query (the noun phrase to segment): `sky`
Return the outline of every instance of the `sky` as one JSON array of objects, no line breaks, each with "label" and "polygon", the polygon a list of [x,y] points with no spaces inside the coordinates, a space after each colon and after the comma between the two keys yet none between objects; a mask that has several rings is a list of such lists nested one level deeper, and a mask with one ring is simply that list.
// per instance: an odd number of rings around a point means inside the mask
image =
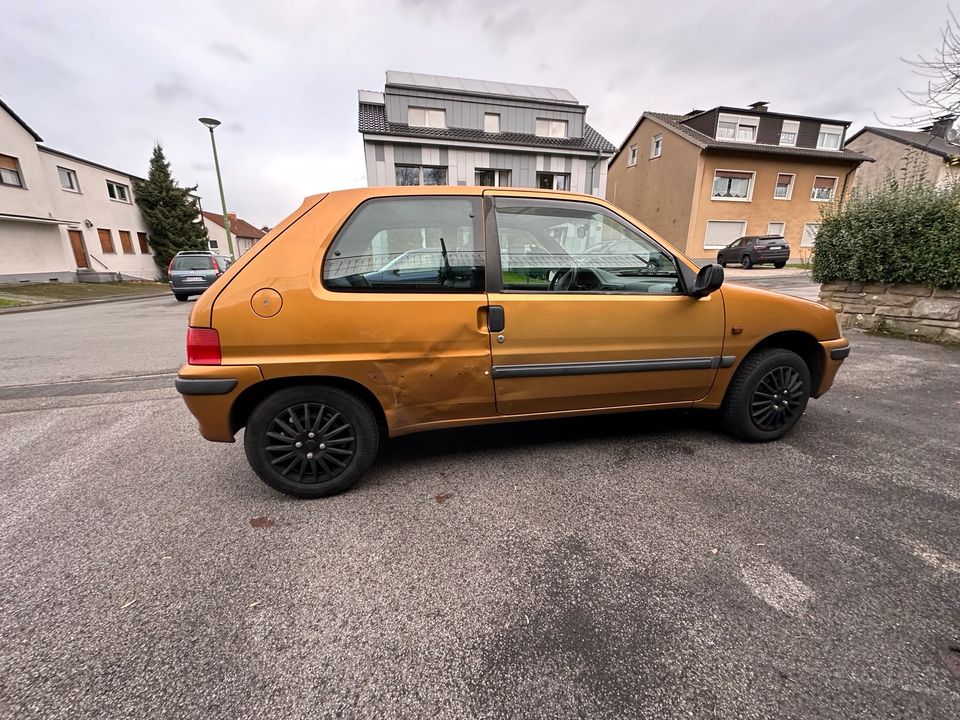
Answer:
[{"label": "sky", "polygon": [[851,120],[854,129],[912,113],[898,90],[923,87],[903,59],[933,52],[949,10],[937,0],[807,0],[803,2],[691,0],[574,1],[344,0],[337,2],[215,0],[113,1],[0,0],[0,97],[53,148],[143,176],[154,144],[160,142],[181,185],[197,185],[205,209],[220,210],[208,132],[196,119],[208,115],[223,121],[216,133],[228,209],[257,226],[273,226],[313,193],[366,185],[362,141],[357,129],[357,89],[382,90],[386,69],[567,88],[587,107],[587,122],[617,146],[643,111],[676,112],[769,100],[771,110]]}]

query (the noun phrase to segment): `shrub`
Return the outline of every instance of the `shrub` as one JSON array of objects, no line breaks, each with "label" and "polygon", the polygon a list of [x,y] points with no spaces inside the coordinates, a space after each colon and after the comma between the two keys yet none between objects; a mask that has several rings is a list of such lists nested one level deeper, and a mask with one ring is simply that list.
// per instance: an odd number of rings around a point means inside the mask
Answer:
[{"label": "shrub", "polygon": [[820,283],[837,280],[883,283],[915,283],[941,288],[960,288],[960,184],[953,183],[937,187],[922,179],[899,183],[891,177],[881,186],[864,191],[857,190],[843,203],[832,205],[824,211],[812,258],[812,277]]}]

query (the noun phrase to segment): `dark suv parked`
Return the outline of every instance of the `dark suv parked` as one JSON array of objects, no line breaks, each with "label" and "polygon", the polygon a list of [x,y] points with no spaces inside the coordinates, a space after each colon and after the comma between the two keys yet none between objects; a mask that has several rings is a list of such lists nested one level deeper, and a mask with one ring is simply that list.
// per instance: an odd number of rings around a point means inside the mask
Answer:
[{"label": "dark suv parked", "polygon": [[772,263],[775,268],[783,268],[790,256],[790,246],[781,235],[766,235],[764,236],[743,236],[718,252],[717,263],[724,267],[729,263],[740,264],[744,269],[748,269],[757,264]]},{"label": "dark suv parked", "polygon": [[168,273],[171,290],[178,301],[186,301],[190,295],[199,295],[205,290],[228,268],[232,261],[228,256],[222,255],[207,251],[182,251],[172,259],[168,268]]}]

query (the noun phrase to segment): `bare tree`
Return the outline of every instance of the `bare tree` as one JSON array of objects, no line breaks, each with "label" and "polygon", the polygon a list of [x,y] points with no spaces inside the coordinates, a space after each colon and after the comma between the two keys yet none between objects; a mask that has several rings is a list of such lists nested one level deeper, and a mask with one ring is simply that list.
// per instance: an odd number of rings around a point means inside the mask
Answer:
[{"label": "bare tree", "polygon": [[900,90],[901,94],[918,110],[914,115],[897,117],[903,125],[917,125],[921,123],[932,123],[947,116],[960,116],[960,23],[952,9],[948,6],[948,16],[945,27],[941,31],[941,44],[932,55],[918,55],[916,59],[903,59],[907,64],[913,67],[914,74],[925,80],[925,87],[915,90]]}]

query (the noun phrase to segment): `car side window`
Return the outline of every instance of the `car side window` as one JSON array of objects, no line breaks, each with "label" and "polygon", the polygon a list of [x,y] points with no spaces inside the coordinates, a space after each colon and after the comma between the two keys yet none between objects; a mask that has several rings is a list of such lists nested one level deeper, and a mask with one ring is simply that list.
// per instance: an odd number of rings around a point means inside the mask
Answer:
[{"label": "car side window", "polygon": [[484,256],[480,217],[480,198],[424,196],[420,197],[377,198],[364,202],[351,216],[337,235],[327,253],[323,265],[323,284],[329,290],[363,292],[482,292],[484,288]]},{"label": "car side window", "polygon": [[675,260],[650,238],[625,224],[603,208],[589,203],[509,198],[496,198],[495,211],[500,250],[503,288],[507,291],[579,292],[621,292],[651,294],[670,294],[682,292]]}]

